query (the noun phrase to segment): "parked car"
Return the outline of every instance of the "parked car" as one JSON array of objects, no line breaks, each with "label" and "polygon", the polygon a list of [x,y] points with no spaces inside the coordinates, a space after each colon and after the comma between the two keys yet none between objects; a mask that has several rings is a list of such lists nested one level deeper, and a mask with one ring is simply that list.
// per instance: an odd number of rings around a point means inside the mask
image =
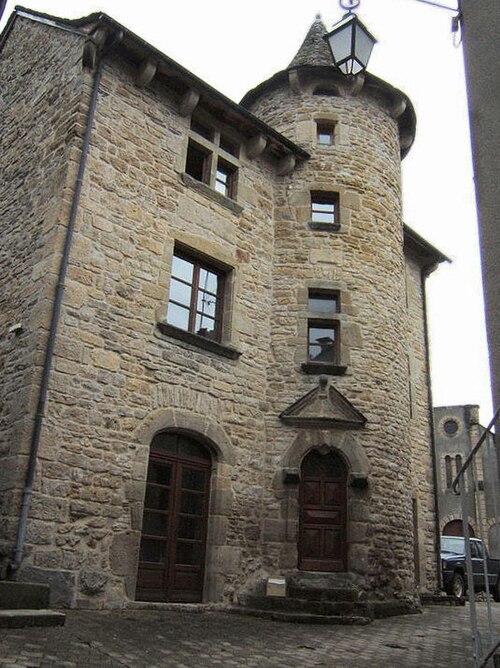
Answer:
[{"label": "parked car", "polygon": [[[443,581],[443,587],[448,594],[460,598],[465,595],[467,588],[467,576],[465,550],[465,537],[441,536],[441,557]],[[487,570],[489,587],[495,601],[500,602],[500,559],[489,558],[486,547],[480,539],[471,538],[470,543],[472,567],[474,582],[474,588],[475,592],[485,591],[484,565],[483,554],[486,554]]]}]

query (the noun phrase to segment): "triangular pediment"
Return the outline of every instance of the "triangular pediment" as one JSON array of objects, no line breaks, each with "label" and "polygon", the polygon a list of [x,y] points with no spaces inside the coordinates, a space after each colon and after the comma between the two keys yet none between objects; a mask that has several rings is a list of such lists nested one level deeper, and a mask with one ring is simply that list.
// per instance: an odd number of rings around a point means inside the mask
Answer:
[{"label": "triangular pediment", "polygon": [[280,418],[284,423],[300,427],[351,429],[364,427],[367,419],[336,389],[325,379],[321,377],[319,386],[309,392],[282,412]]}]

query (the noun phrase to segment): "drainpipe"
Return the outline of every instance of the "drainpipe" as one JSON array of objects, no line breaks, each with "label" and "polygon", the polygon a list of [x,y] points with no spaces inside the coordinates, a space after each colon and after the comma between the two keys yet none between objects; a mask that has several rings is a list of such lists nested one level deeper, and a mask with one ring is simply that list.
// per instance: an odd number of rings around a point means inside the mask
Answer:
[{"label": "drainpipe", "polygon": [[421,286],[423,305],[424,331],[425,342],[427,374],[428,400],[430,423],[430,444],[433,474],[433,492],[435,508],[435,542],[437,583],[440,590],[442,586],[442,579],[440,549],[440,521],[438,501],[438,481],[434,429],[434,420],[432,390],[430,379],[430,362],[429,343],[426,286],[426,278],[437,268],[438,264],[433,264],[422,269],[421,274]]},{"label": "drainpipe", "polygon": [[[73,194],[71,207],[61,260],[53,305],[48,339],[46,347],[37,407],[34,420],[27,471],[23,491],[16,544],[12,562],[9,566],[10,571],[17,571],[21,564],[23,556],[29,510],[31,501],[41,434],[46,409],[48,390],[56,339],[60,316],[65,290],[65,283],[73,237],[89,150],[92,127],[96,110],[100,83],[102,74],[104,56],[108,54],[111,49],[121,41],[124,34],[120,31],[112,36],[105,49],[100,53],[95,71],[94,78],[78,172]],[[86,47],[93,44],[93,52],[97,54],[96,45],[92,42],[87,42]],[[102,42],[105,40],[105,34],[101,33]]]}]

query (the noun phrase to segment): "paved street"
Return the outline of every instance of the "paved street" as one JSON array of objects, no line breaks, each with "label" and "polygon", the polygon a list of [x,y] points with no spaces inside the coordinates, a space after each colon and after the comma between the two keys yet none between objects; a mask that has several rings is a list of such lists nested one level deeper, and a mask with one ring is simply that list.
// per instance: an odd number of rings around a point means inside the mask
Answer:
[{"label": "paved street", "polygon": [[[202,666],[294,667],[419,668],[465,668],[472,665],[468,607],[427,607],[423,614],[390,618],[363,627],[297,625],[217,612],[196,613],[132,610],[113,612],[68,611],[65,627],[0,630],[0,664],[1,668],[20,667],[152,667],[198,668]],[[500,604],[493,607],[496,631],[500,634]],[[484,629],[486,622],[486,604],[479,604],[479,617]]]}]

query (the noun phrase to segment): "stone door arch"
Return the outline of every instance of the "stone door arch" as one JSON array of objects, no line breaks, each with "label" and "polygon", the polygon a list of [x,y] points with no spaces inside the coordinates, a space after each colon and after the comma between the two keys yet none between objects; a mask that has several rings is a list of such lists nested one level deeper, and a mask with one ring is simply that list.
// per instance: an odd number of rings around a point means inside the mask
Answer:
[{"label": "stone door arch", "polygon": [[348,468],[338,453],[330,449],[310,451],[302,460],[299,493],[300,517],[299,521],[298,564],[299,570],[330,572],[347,572],[347,490]]},{"label": "stone door arch", "polygon": [[181,432],[169,431],[156,434],[152,440],[148,465],[137,582],[136,599],[141,600],[183,602],[200,602],[203,598],[203,590],[206,542],[212,460],[211,454],[203,443],[194,437]]}]

